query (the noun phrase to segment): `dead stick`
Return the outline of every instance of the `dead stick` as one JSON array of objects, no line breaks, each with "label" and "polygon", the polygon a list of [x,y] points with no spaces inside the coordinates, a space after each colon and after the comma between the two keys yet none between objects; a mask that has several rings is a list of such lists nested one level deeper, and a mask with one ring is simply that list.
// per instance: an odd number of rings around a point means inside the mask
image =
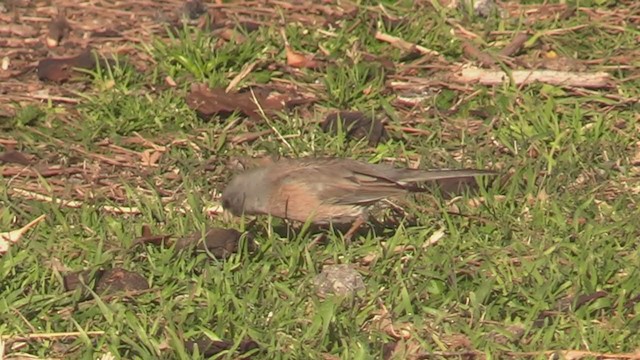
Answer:
[{"label": "dead stick", "polygon": [[60,169],[52,168],[40,170],[36,170],[27,168],[6,168],[0,173],[2,177],[6,177],[21,176],[32,178],[43,177],[48,177],[60,175],[71,175],[75,174],[82,173],[84,170],[76,168]]},{"label": "dead stick", "polygon": [[78,337],[83,335],[92,336],[96,336],[103,335],[106,333],[103,331],[89,331],[85,332],[74,332],[52,333],[37,333],[22,335],[4,335],[0,336],[0,339],[4,341],[24,341],[36,339],[50,339],[70,337]]},{"label": "dead stick", "polygon": [[511,42],[500,51],[500,55],[505,57],[509,57],[519,52],[524,44],[529,38],[529,34],[525,32],[520,32],[515,36]]},{"label": "dead stick", "polygon": [[477,48],[471,43],[469,41],[463,40],[462,48],[465,54],[469,57],[476,59],[482,66],[487,67],[494,67],[498,62],[489,54],[482,51]]},{"label": "dead stick", "polygon": [[399,48],[406,51],[417,51],[424,55],[441,56],[438,52],[424,47],[416,44],[411,43],[400,38],[387,34],[377,31],[374,37],[378,40],[386,42],[390,44],[395,47]]},{"label": "dead stick", "polygon": [[[611,75],[605,72],[588,73],[546,70],[514,70],[511,75],[516,85],[529,84],[539,82],[562,86],[571,86],[589,88],[606,88],[613,85]],[[479,83],[483,85],[499,85],[510,79],[508,74],[502,71],[476,68],[465,68],[458,72],[451,75],[449,79],[455,82],[467,84],[472,83]]]}]

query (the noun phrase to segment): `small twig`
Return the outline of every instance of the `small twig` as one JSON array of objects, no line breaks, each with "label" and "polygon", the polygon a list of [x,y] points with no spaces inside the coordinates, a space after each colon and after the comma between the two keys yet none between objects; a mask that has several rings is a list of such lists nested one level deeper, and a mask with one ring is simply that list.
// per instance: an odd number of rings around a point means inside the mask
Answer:
[{"label": "small twig", "polygon": [[0,336],[0,339],[4,341],[22,341],[44,339],[53,339],[71,337],[79,337],[84,335],[91,336],[98,336],[106,334],[104,331],[88,331],[86,332],[72,332],[50,333],[35,333],[24,335],[4,335]]},{"label": "small twig", "polygon": [[59,96],[45,95],[33,94],[29,94],[24,97],[35,99],[38,100],[43,100],[56,102],[60,102],[72,104],[79,104],[80,100],[78,99]]},{"label": "small twig", "polygon": [[484,52],[477,48],[470,42],[466,40],[462,40],[462,48],[466,56],[477,60],[482,66],[487,67],[494,67],[498,62],[489,54]]},{"label": "small twig", "polygon": [[397,131],[406,132],[404,133],[423,135],[429,136],[433,134],[433,132],[428,130],[415,128],[411,127],[398,126],[388,125],[386,128]]},{"label": "small twig", "polygon": [[227,93],[236,87],[244,78],[250,74],[258,63],[258,61],[255,61],[245,66],[239,74],[234,77],[226,88],[225,91]]},{"label": "small twig", "polygon": [[71,146],[71,149],[89,157],[91,157],[111,165],[125,167],[136,168],[136,166],[132,164],[128,163],[124,163],[119,161],[100,154],[92,153],[83,148],[79,146]]},{"label": "small twig", "polygon": [[[11,191],[13,195],[20,196],[27,199],[44,202],[53,203],[63,207],[74,208],[80,208],[87,204],[83,202],[75,200],[65,200],[41,194],[23,189],[12,187]],[[130,215],[137,215],[142,214],[142,210],[136,207],[103,205],[94,207],[99,211],[103,211],[108,213]],[[214,206],[203,209],[203,212],[208,215],[216,215],[222,213],[223,209],[219,204]],[[184,214],[190,213],[192,211],[187,208],[172,208],[164,207],[166,212],[175,211]]]},{"label": "small twig", "polygon": [[246,142],[250,142],[259,138],[262,136],[270,134],[274,131],[270,129],[269,129],[261,131],[245,133],[232,137],[230,140],[231,143],[236,145],[239,144]]},{"label": "small twig", "polygon": [[0,138],[0,145],[2,145],[6,147],[9,146],[14,146],[18,144],[18,141],[17,141],[13,139],[6,139]]},{"label": "small twig", "polygon": [[158,145],[153,142],[152,141],[147,139],[142,136],[137,132],[133,132],[134,135],[139,139],[140,139],[143,145],[151,148],[157,151],[166,151],[166,146]]},{"label": "small twig", "polygon": [[71,175],[81,173],[83,173],[83,170],[78,168],[71,168],[63,169],[51,168],[40,170],[32,169],[24,167],[19,168],[6,168],[1,171],[0,176],[5,177],[26,177],[30,178],[47,177],[55,176],[60,175]]},{"label": "small twig", "polygon": [[[539,82],[562,86],[570,86],[590,88],[606,88],[612,86],[610,74],[603,72],[591,73],[587,73],[547,70],[514,70],[511,75],[516,86]],[[454,82],[467,84],[474,83],[479,83],[483,85],[498,85],[510,80],[509,75],[503,71],[497,70],[491,70],[476,68],[465,68],[449,77]]]},{"label": "small twig", "polygon": [[480,36],[468,30],[461,25],[451,20],[447,20],[446,22],[450,25],[458,29],[459,32],[466,37],[470,39],[475,39],[480,38]]},{"label": "small twig", "polygon": [[559,35],[578,30],[592,26],[589,24],[581,24],[583,25],[572,26],[574,27],[555,29],[543,31],[541,35],[546,36],[555,35]]},{"label": "small twig", "polygon": [[397,37],[377,31],[374,37],[378,40],[386,42],[397,48],[407,51],[417,51],[424,55],[436,56],[440,56],[439,52],[424,47],[420,45],[414,44]]},{"label": "small twig", "polygon": [[80,208],[84,203],[79,201],[71,200],[64,200],[56,198],[56,199],[52,198],[52,197],[40,194],[30,191],[14,187],[11,190],[13,193],[28,199],[44,202],[55,203],[61,206],[73,208]]},{"label": "small twig", "polygon": [[266,115],[255,94],[252,88],[251,90],[252,100],[255,104],[259,113],[265,121],[267,124],[273,131],[280,140],[288,147],[290,151],[294,152],[293,148],[289,143],[282,135],[278,130],[278,129],[273,126]]}]

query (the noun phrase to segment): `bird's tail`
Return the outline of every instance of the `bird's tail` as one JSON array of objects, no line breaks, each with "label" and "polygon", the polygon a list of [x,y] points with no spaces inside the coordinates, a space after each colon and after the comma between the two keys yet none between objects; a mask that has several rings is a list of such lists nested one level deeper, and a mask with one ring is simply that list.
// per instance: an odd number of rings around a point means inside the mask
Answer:
[{"label": "bird's tail", "polygon": [[407,170],[402,172],[397,178],[397,183],[415,183],[446,179],[471,178],[471,177],[497,175],[498,173],[490,170],[470,169],[462,169],[444,170],[438,169],[436,170]]}]

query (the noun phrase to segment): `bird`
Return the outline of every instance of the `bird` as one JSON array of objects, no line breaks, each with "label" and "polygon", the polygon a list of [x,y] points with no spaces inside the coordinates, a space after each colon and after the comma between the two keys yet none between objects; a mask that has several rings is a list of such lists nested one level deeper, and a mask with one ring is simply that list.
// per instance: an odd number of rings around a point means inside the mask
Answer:
[{"label": "bird", "polygon": [[306,158],[284,158],[267,162],[236,175],[223,190],[221,197],[222,208],[235,216],[250,215],[269,215],[280,218],[304,223],[308,221],[315,225],[336,225],[353,224],[344,237],[349,239],[361,225],[367,220],[369,208],[381,200],[414,192],[426,191],[418,183],[449,179],[462,179],[497,174],[493,171],[476,169],[426,170],[400,168],[385,164],[375,164],[348,158],[316,157]]}]

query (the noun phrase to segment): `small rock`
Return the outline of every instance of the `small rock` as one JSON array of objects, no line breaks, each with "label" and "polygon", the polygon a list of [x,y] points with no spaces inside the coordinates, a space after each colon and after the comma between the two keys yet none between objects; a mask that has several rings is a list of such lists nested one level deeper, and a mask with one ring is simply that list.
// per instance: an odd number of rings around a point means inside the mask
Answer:
[{"label": "small rock", "polygon": [[354,269],[350,264],[341,264],[339,265],[332,265],[324,266],[322,271],[314,280],[317,294],[321,297],[326,297],[327,295],[348,296],[353,296],[366,288],[362,277],[359,272]]}]

